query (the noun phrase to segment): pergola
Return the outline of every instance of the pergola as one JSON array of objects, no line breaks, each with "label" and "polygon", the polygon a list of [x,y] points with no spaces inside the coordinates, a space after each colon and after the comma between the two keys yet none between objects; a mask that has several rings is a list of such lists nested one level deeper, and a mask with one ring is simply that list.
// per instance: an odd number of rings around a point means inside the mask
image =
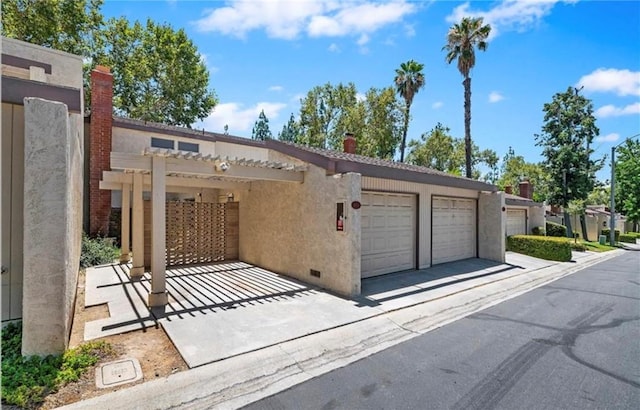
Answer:
[{"label": "pergola", "polygon": [[151,249],[151,290],[148,300],[149,307],[158,307],[165,306],[168,300],[166,290],[166,262],[165,258],[166,236],[166,192],[189,193],[197,193],[204,189],[248,189],[251,181],[273,181],[293,183],[302,183],[307,167],[278,162],[215,156],[183,151],[152,148],[146,148],[141,155],[121,152],[112,152],[110,158],[111,171],[104,171],[99,189],[122,191],[122,209],[129,209],[132,200],[132,210],[131,221],[128,212],[123,212],[121,220],[121,262],[128,262],[130,253],[129,230],[132,229],[133,254],[132,267],[129,274],[133,277],[141,277],[144,273],[144,234],[143,191],[151,191],[151,222],[153,239]]}]

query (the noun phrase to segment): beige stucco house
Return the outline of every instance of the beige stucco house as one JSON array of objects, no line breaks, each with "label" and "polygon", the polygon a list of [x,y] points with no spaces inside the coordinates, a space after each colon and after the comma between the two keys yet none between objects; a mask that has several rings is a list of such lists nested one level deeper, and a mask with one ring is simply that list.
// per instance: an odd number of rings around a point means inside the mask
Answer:
[{"label": "beige stucco house", "polygon": [[514,195],[511,186],[505,186],[506,223],[505,226],[505,236],[518,235],[530,235],[534,227],[545,227],[545,209],[544,204],[533,201],[532,197],[533,191],[533,186],[529,181],[525,180],[519,183],[519,195]]},{"label": "beige stucco house", "polygon": [[[425,268],[442,263],[476,257],[504,262],[506,213],[504,194],[492,185],[420,167],[354,155],[354,141],[349,137],[345,142],[346,152],[327,151],[272,140],[258,141],[216,133],[150,123],[110,116],[109,70],[99,67],[94,76],[91,117],[87,119],[90,160],[88,198],[91,232],[106,232],[110,209],[123,209],[121,222],[123,251],[122,261],[127,261],[132,250],[131,274],[135,276],[150,268],[152,279],[149,305],[163,305],[166,301],[164,274],[168,265],[235,258],[326,288],[342,295],[352,296],[360,293],[361,279],[404,270]],[[192,238],[210,237],[212,243]],[[210,248],[206,252],[199,249],[204,244]]]}]

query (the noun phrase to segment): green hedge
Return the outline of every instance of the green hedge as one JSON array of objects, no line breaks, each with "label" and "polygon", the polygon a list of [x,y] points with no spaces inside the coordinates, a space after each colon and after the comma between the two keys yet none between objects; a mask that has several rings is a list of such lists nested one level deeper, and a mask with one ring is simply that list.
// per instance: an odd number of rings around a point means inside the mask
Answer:
[{"label": "green hedge", "polygon": [[546,234],[547,236],[556,237],[566,237],[567,235],[567,230],[565,226],[560,224],[549,221],[547,221],[546,224]]},{"label": "green hedge", "polygon": [[[608,228],[603,228],[600,234],[606,236],[608,242],[610,238],[610,229]],[[620,232],[617,228],[614,232],[615,238],[615,242],[618,242],[620,237]]]},{"label": "green hedge", "polygon": [[634,233],[629,233],[625,234],[620,234],[619,236],[619,240],[620,242],[631,243],[635,244],[636,242],[636,238],[640,238],[640,234]]},{"label": "green hedge", "polygon": [[539,226],[535,227],[533,227],[532,230],[533,235],[544,236],[546,235],[546,232],[545,227]]},{"label": "green hedge", "polygon": [[571,244],[567,239],[561,238],[534,236],[517,235],[507,237],[507,250],[543,259],[564,262],[571,260],[572,255],[571,250]]},{"label": "green hedge", "polygon": [[111,263],[119,256],[120,251],[114,244],[114,240],[111,238],[107,238],[99,237],[92,239],[83,233],[82,238],[82,245],[80,259],[80,267],[83,268],[102,264]]}]

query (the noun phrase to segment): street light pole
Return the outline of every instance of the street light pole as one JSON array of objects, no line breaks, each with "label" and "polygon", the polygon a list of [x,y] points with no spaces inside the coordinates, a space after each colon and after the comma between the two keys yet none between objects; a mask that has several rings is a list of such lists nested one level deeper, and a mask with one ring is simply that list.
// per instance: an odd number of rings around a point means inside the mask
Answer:
[{"label": "street light pole", "polygon": [[640,137],[640,134],[637,134],[627,138],[621,143],[616,145],[611,148],[611,186],[610,209],[610,244],[613,246],[615,243],[615,149],[619,146],[628,141],[635,138]]}]

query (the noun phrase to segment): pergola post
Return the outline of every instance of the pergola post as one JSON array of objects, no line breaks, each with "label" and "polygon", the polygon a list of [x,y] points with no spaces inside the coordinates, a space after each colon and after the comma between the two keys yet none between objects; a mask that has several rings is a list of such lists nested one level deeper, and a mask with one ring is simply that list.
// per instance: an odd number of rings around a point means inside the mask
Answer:
[{"label": "pergola post", "polygon": [[133,174],[133,210],[132,221],[133,255],[133,261],[130,273],[131,277],[141,277],[144,273],[144,226],[143,203],[143,176],[140,172]]},{"label": "pergola post", "polygon": [[122,189],[121,223],[121,248],[120,263],[126,263],[130,261],[130,243],[129,239],[130,233],[130,184],[123,184]]},{"label": "pergola post", "polygon": [[151,177],[152,187],[152,236],[151,259],[151,291],[149,295],[148,303],[150,307],[162,307],[166,305],[168,300],[166,289],[166,183],[166,157],[156,156],[152,158],[152,173]]}]

